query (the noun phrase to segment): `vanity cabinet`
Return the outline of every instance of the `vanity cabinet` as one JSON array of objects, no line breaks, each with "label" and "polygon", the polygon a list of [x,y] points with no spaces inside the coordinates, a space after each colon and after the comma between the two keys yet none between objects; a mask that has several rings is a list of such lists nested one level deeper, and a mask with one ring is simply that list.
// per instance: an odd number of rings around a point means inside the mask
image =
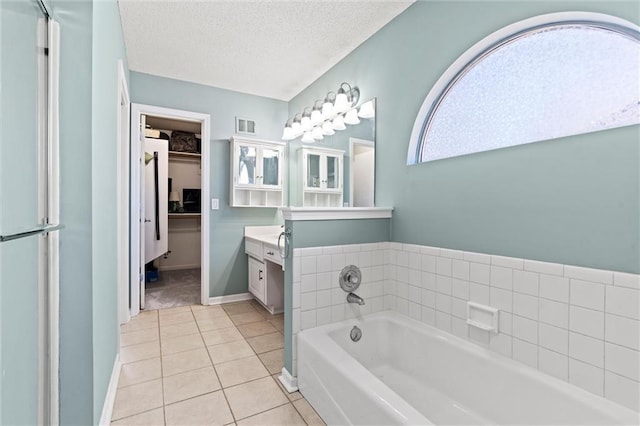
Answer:
[{"label": "vanity cabinet", "polygon": [[231,171],[230,206],[235,207],[280,207],[284,205],[284,167],[286,163],[284,143],[249,138],[231,137]]},{"label": "vanity cabinet", "polygon": [[245,252],[248,256],[248,290],[270,313],[274,314],[282,312],[284,308],[284,272],[283,259],[281,258],[277,248],[277,237],[281,228],[277,227],[249,227],[245,228],[261,229],[274,228],[276,231],[275,235],[253,234],[245,232]]},{"label": "vanity cabinet", "polygon": [[300,151],[303,172],[302,177],[302,198],[304,207],[342,207],[343,203],[343,167],[344,151],[326,148],[302,147]]}]

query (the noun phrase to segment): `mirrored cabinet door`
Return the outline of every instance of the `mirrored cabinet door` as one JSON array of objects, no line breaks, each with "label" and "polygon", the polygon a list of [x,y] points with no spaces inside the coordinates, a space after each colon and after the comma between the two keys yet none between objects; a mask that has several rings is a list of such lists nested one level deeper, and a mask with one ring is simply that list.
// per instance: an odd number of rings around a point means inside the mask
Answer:
[{"label": "mirrored cabinet door", "polygon": [[243,185],[252,185],[256,183],[256,166],[257,150],[255,146],[239,145],[238,162],[238,168],[237,183]]},{"label": "mirrored cabinet door", "polygon": [[316,154],[307,154],[307,167],[306,186],[309,188],[321,188],[321,177],[320,172],[321,156]]},{"label": "mirrored cabinet door", "polygon": [[262,184],[266,186],[278,186],[280,183],[280,150],[277,149],[263,148],[262,153]]},{"label": "mirrored cabinet door", "polygon": [[326,155],[326,168],[327,174],[325,178],[326,188],[329,189],[335,189],[339,188],[339,175],[340,171],[339,162],[339,157],[330,155]]}]

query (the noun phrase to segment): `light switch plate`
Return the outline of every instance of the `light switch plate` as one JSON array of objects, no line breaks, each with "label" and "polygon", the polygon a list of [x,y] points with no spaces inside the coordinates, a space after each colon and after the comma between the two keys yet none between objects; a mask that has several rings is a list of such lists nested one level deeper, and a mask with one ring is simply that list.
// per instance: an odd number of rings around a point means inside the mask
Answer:
[{"label": "light switch plate", "polygon": [[219,199],[215,198],[212,198],[211,201],[211,209],[214,210],[219,210]]}]

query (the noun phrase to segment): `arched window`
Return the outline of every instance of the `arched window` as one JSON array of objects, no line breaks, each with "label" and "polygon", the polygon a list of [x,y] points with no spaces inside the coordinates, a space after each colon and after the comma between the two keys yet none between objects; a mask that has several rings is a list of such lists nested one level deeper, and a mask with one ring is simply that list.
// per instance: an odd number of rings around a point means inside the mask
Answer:
[{"label": "arched window", "polygon": [[494,33],[475,45],[454,62],[433,87],[422,105],[413,128],[407,159],[408,165],[567,136],[640,123],[640,27],[612,16],[592,13],[568,12],[541,16],[516,23]]}]

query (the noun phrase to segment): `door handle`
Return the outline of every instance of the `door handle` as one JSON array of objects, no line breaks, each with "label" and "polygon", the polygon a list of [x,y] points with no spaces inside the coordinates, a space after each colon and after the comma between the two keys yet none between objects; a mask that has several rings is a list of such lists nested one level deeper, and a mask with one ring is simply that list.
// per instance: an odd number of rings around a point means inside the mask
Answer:
[{"label": "door handle", "polygon": [[152,221],[150,219],[146,219],[145,217],[144,221],[145,223],[149,223]]},{"label": "door handle", "polygon": [[261,270],[259,270],[259,280],[262,280],[263,278],[263,271]]}]

